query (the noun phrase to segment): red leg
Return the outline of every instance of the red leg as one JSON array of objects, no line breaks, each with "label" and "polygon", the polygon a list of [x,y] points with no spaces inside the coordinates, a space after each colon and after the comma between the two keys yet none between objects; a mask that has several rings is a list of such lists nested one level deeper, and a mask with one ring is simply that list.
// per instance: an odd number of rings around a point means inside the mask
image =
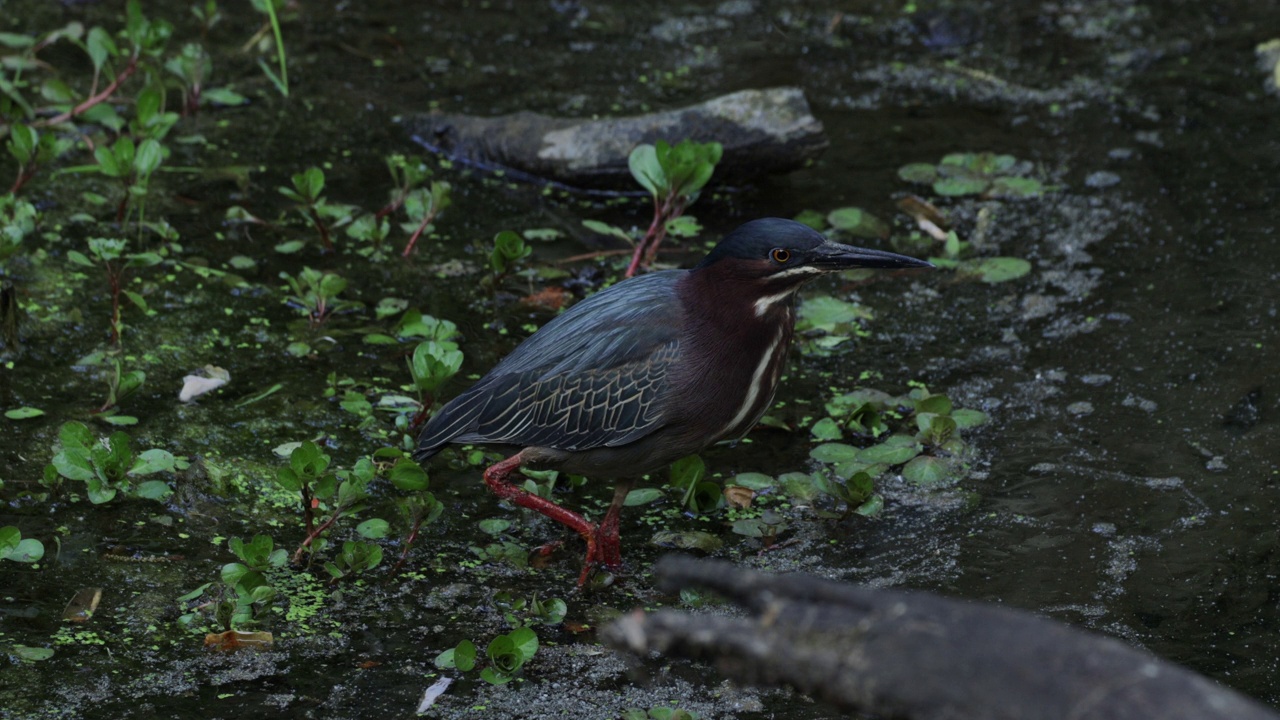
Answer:
[{"label": "red leg", "polygon": [[620,512],[628,493],[634,483],[630,481],[620,481],[615,486],[614,497],[610,507],[601,521],[597,533],[597,544],[600,562],[607,567],[615,568],[621,566],[621,558],[619,528],[619,522]]},{"label": "red leg", "polygon": [[[523,463],[522,452],[517,454],[488,468],[484,473],[484,482],[498,497],[510,500],[519,506],[531,509],[578,532],[586,540],[587,550],[583,568],[578,581],[578,587],[584,585],[592,567],[601,560],[597,540],[599,527],[580,515],[516,486],[507,478]],[[613,521],[614,528],[613,539],[616,554],[617,536],[617,517]]]}]

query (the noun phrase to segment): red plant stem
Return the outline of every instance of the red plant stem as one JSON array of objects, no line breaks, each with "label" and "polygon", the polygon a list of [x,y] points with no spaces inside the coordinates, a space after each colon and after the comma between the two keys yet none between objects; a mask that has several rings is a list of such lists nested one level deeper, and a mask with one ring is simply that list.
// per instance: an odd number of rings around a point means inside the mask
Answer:
[{"label": "red plant stem", "polygon": [[304,482],[301,489],[304,525],[305,530],[308,534],[312,533],[314,526],[314,515],[312,505],[313,497],[309,486]]},{"label": "red plant stem", "polygon": [[32,123],[32,127],[45,127],[60,124],[67,121],[109,98],[120,86],[126,79],[136,72],[139,60],[138,55],[133,55],[129,62],[109,85],[100,92],[92,96],[70,110],[52,118]]},{"label": "red plant stem", "polygon": [[421,395],[420,409],[414,416],[411,421],[409,429],[410,433],[415,433],[425,422],[428,418],[430,410],[434,403],[434,393],[428,392]]},{"label": "red plant stem", "polygon": [[418,239],[435,218],[439,211],[433,211],[427,214],[410,238],[402,254],[402,258],[408,258],[412,252]]},{"label": "red plant stem", "polygon": [[634,276],[640,265],[647,243],[659,232],[659,228],[662,218],[662,208],[657,197],[655,195],[654,202],[653,220],[645,235],[636,246],[631,260],[626,270],[624,277],[629,278]]},{"label": "red plant stem", "polygon": [[116,222],[121,223],[124,221],[130,197],[129,192],[132,182],[125,182],[125,192],[119,204],[118,205]]},{"label": "red plant stem", "polygon": [[334,250],[330,235],[329,230],[313,207],[309,207],[309,213],[310,217],[321,237],[324,249],[328,251]]},{"label": "red plant stem", "polygon": [[380,222],[385,217],[395,212],[403,205],[408,192],[402,192],[381,208],[374,215],[376,221]]},{"label": "red plant stem", "polygon": [[404,546],[400,557],[396,563],[391,569],[390,573],[393,577],[400,569],[407,560],[407,556],[416,540],[418,536],[424,518],[420,518],[414,524],[409,534],[404,541]]},{"label": "red plant stem", "polygon": [[17,177],[9,189],[9,193],[16,195],[23,186],[34,177],[39,167],[33,162],[28,165],[21,166]]},{"label": "red plant stem", "polygon": [[624,277],[632,277],[642,265],[651,264],[656,256],[658,247],[665,237],[667,223],[681,215],[684,209],[684,204],[677,194],[673,193],[661,201],[655,196],[654,201],[654,215],[653,220],[645,235],[637,245]]},{"label": "red plant stem", "polygon": [[305,551],[317,538],[331,527],[335,523],[342,513],[340,509],[335,509],[333,514],[311,532],[307,536],[297,549],[292,559],[293,564],[300,564],[303,555]]}]

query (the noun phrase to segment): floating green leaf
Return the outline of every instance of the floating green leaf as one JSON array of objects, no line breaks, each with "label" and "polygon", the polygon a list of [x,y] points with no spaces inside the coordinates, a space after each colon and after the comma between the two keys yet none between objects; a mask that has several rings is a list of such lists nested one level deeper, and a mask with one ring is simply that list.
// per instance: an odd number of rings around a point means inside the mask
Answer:
[{"label": "floating green leaf", "polygon": [[857,207],[847,207],[832,211],[827,217],[828,222],[835,229],[860,238],[885,238],[890,234],[890,228],[886,223],[870,213]]},{"label": "floating green leaf", "polygon": [[843,436],[840,426],[834,419],[828,417],[820,420],[811,428],[811,434],[815,440],[829,441],[840,440]]},{"label": "floating green leaf", "polygon": [[810,450],[809,456],[813,459],[823,463],[831,464],[849,461],[855,459],[861,451],[855,446],[839,443],[824,443]]},{"label": "floating green leaf", "polygon": [[978,275],[983,282],[994,284],[1008,281],[1023,277],[1031,271],[1031,265],[1026,259],[1011,257],[994,257],[964,262],[958,269],[965,273]]},{"label": "floating green leaf", "polygon": [[925,487],[932,487],[942,483],[947,477],[949,470],[949,466],[947,462],[939,458],[926,455],[921,455],[914,458],[903,467],[902,474],[906,480],[918,486]]},{"label": "floating green leaf", "polygon": [[913,183],[922,184],[932,184],[938,179],[938,173],[936,168],[933,164],[927,163],[912,163],[901,167],[898,171],[898,175],[902,180]]}]

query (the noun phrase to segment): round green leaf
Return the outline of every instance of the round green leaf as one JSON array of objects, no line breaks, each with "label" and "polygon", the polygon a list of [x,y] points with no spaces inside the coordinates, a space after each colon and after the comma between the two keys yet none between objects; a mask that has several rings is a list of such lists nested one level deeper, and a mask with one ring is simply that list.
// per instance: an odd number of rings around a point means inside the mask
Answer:
[{"label": "round green leaf", "polygon": [[859,449],[853,446],[841,443],[826,443],[813,448],[808,455],[813,459],[823,463],[838,463],[852,460],[859,455]]},{"label": "round green leaf", "polygon": [[976,261],[971,270],[980,276],[983,282],[994,284],[1019,278],[1028,274],[1031,269],[1031,265],[1026,259],[1010,257],[994,257]]},{"label": "round green leaf", "polygon": [[914,458],[903,467],[902,474],[905,479],[918,486],[925,487],[931,487],[941,484],[947,477],[950,468],[946,462],[938,458],[925,455],[921,455]]},{"label": "round green leaf", "polygon": [[945,415],[950,414],[952,410],[952,403],[948,397],[944,395],[932,395],[917,402],[917,410],[921,412]]},{"label": "round green leaf", "polygon": [[25,538],[18,542],[16,547],[7,554],[7,559],[17,562],[24,563],[34,563],[39,561],[44,555],[44,546],[39,540],[32,538]]},{"label": "round green leaf", "polygon": [[164,481],[156,480],[151,480],[139,484],[136,492],[137,496],[142,498],[160,501],[172,495],[173,491]]},{"label": "round green leaf", "polygon": [[989,183],[986,179],[971,177],[947,177],[933,183],[933,189],[936,194],[944,196],[954,196],[975,195],[983,193],[989,187]]},{"label": "round green leaf", "polygon": [[828,417],[820,420],[811,428],[811,434],[815,440],[830,441],[842,439],[843,435],[840,425],[833,419]]},{"label": "round green leaf", "polygon": [[535,632],[530,628],[526,627],[522,627],[514,630],[508,634],[513,643],[516,650],[520,652],[526,661],[534,656],[539,646],[539,641]]},{"label": "round green leaf", "polygon": [[624,501],[624,505],[630,507],[648,504],[655,501],[663,496],[663,492],[655,488],[638,488],[629,492]]},{"label": "round green leaf", "polygon": [[424,470],[415,462],[408,458],[401,458],[390,470],[388,476],[393,485],[399,489],[407,491],[418,491],[427,489],[429,485],[428,477]]},{"label": "round green leaf", "polygon": [[980,411],[971,409],[958,409],[951,412],[951,417],[956,423],[957,429],[963,429],[977,427],[984,424],[989,421],[989,416]]},{"label": "round green leaf", "polygon": [[26,662],[35,662],[47,660],[53,656],[55,651],[50,648],[31,647],[18,644],[11,646],[14,653],[22,660]]},{"label": "round green leaf", "polygon": [[897,173],[900,179],[908,182],[922,184],[933,184],[937,179],[938,175],[935,165],[928,163],[913,163],[900,167]]},{"label": "round green leaf", "polygon": [[865,238],[887,237],[890,231],[888,225],[872,214],[856,207],[848,207],[834,210],[826,218],[833,228],[850,234],[856,237]]},{"label": "round green leaf", "polygon": [[453,666],[459,670],[464,672],[468,672],[474,668],[477,655],[477,649],[472,641],[463,639],[452,651],[445,651],[452,653]]},{"label": "round green leaf", "polygon": [[874,494],[868,499],[854,510],[855,513],[866,517],[872,517],[877,515],[884,510],[884,500],[882,496],[878,494]]},{"label": "round green leaf", "polygon": [[499,518],[491,518],[480,521],[479,526],[481,531],[489,535],[498,535],[506,531],[511,525],[511,521]]},{"label": "round green leaf", "polygon": [[895,465],[905,463],[919,454],[920,450],[919,444],[913,441],[911,445],[892,445],[885,443],[860,450],[857,457],[859,462],[870,464],[882,463],[888,465]]},{"label": "round green leaf", "polygon": [[372,518],[357,525],[356,529],[357,533],[366,538],[373,539],[379,539],[387,536],[389,532],[389,523],[383,519],[377,518]]},{"label": "round green leaf", "polygon": [[740,473],[734,476],[729,484],[736,485],[757,491],[769,489],[775,485],[775,481],[771,476],[760,473],[748,472],[750,473]]}]

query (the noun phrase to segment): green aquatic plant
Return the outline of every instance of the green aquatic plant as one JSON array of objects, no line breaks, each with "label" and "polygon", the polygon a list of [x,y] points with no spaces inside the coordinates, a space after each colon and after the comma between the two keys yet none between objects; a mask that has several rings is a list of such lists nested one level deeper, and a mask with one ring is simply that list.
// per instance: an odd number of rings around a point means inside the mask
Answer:
[{"label": "green aquatic plant", "polygon": [[127,253],[128,242],[118,238],[90,237],[87,242],[88,255],[74,249],[67,252],[67,258],[74,264],[87,268],[96,268],[105,273],[108,282],[111,302],[110,333],[111,346],[115,349],[120,349],[124,326],[122,319],[122,300],[126,299],[145,313],[149,311],[149,306],[141,294],[125,288],[132,270],[156,266],[163,261],[163,257],[156,252]]},{"label": "green aquatic plant", "polygon": [[[828,416],[814,425],[812,432],[819,444],[809,454],[832,473],[818,480],[819,489],[855,507],[855,500],[864,504],[874,498],[866,493],[868,483],[891,468],[899,468],[904,480],[921,487],[933,487],[957,481],[968,472],[969,448],[960,437],[960,431],[987,423],[987,415],[977,410],[955,408],[948,396],[931,393],[924,384],[916,383],[906,396],[894,396],[875,390],[857,390],[835,397],[825,405]],[[843,442],[846,434],[873,439],[873,444],[863,447]],[[838,486],[837,480],[844,482],[842,491]]]},{"label": "green aquatic plant", "polygon": [[[487,646],[485,656],[488,664],[481,669],[480,678],[493,685],[506,684],[515,678],[525,664],[534,657],[539,647],[539,641],[535,632],[529,627],[520,627],[508,633],[494,638]],[[443,669],[456,669],[462,672],[470,672],[477,666],[478,652],[476,645],[471,640],[463,640],[455,647],[441,652],[435,659],[436,666]]]},{"label": "green aquatic plant", "polygon": [[397,511],[405,530],[401,545],[401,555],[391,570],[393,574],[399,571],[408,558],[409,553],[419,536],[422,528],[435,522],[443,514],[444,506],[427,490],[428,484],[427,475],[417,463],[407,458],[401,457],[391,469],[388,477],[394,486],[411,494],[395,500]]},{"label": "green aquatic plant", "polygon": [[[294,174],[290,178],[292,187],[281,186],[277,188],[278,192],[295,203],[294,209],[313,225],[321,240],[324,250],[328,251],[334,249],[329,226],[321,215],[329,215],[329,205],[323,194],[326,180],[323,170],[318,167],[312,167],[302,172]],[[286,247],[292,250],[292,245]]]},{"label": "green aquatic plant", "polygon": [[6,146],[10,154],[17,162],[17,172],[14,180],[9,189],[11,195],[17,194],[25,185],[35,177],[39,170],[70,150],[74,145],[73,141],[51,132],[42,133],[33,126],[18,122],[11,124]]},{"label": "green aquatic plant", "polygon": [[339,297],[348,285],[348,280],[336,274],[305,267],[295,276],[282,270],[279,277],[287,282],[287,289],[292,292],[285,297],[285,302],[294,307],[307,317],[312,327],[323,324],[332,314],[359,308],[363,305],[356,301],[346,300]]},{"label": "green aquatic plant", "polygon": [[532,254],[532,249],[521,235],[513,231],[508,230],[499,232],[494,239],[494,246],[489,255],[489,262],[492,273],[492,279],[495,287],[500,279],[511,273],[517,263]]},{"label": "green aquatic plant", "polygon": [[[246,49],[257,44],[274,47],[276,64],[275,71],[263,57],[257,61],[260,68],[276,88],[282,97],[288,98],[290,93],[287,56],[283,40],[280,13],[287,5],[287,0],[250,0],[255,10],[266,15],[264,25],[245,45]],[[269,33],[273,42],[269,43],[266,39]]]},{"label": "green aquatic plant", "polygon": [[680,237],[691,237],[701,231],[695,220],[684,215],[686,208],[695,202],[710,179],[723,155],[723,146],[718,142],[700,143],[687,139],[673,145],[661,140],[652,145],[644,144],[638,145],[629,156],[630,170],[636,181],[650,193],[653,201],[653,218],[647,231],[637,245],[624,276],[631,277],[643,266],[651,264],[663,239],[669,234]]},{"label": "green aquatic plant", "polygon": [[59,431],[58,446],[50,464],[44,469],[43,484],[53,488],[59,487],[64,479],[83,483],[89,500],[95,504],[107,503],[123,492],[125,496],[164,501],[173,491],[164,480],[141,480],[148,475],[185,469],[187,462],[162,449],[150,449],[136,453],[129,435],[119,430],[104,439],[99,438],[83,423],[73,421],[64,424]]},{"label": "green aquatic plant", "polygon": [[364,573],[378,566],[381,562],[383,554],[382,548],[375,543],[359,541],[344,541],[340,550],[333,560],[324,563],[324,567],[331,577],[330,583],[334,583],[351,578]]},{"label": "green aquatic plant", "polygon": [[452,202],[450,193],[451,187],[448,182],[438,181],[431,183],[430,188],[415,188],[406,195],[403,205],[409,220],[401,226],[411,234],[402,253],[402,257],[409,257],[421,236],[432,229],[434,221]]},{"label": "green aquatic plant", "polygon": [[268,578],[269,574],[284,568],[288,560],[286,551],[275,547],[271,536],[257,534],[249,541],[231,537],[226,547],[239,561],[224,564],[219,572],[220,582],[208,582],[176,599],[184,613],[177,619],[181,625],[198,629],[197,623],[210,612],[215,625],[224,630],[240,629],[261,623],[279,594]]},{"label": "green aquatic plant", "polygon": [[1033,169],[1032,163],[1020,161],[1011,155],[988,152],[964,152],[946,155],[939,163],[913,163],[901,167],[898,172],[899,177],[907,182],[929,185],[937,195],[947,197],[975,195],[986,198],[1013,199],[1033,198],[1041,195],[1047,190],[1041,181],[1029,176]]},{"label": "green aquatic plant", "polygon": [[[331,458],[310,440],[291,448],[288,466],[277,470],[276,481],[282,488],[299,496],[305,536],[292,556],[292,563],[300,564],[305,556],[313,557],[327,546],[331,531],[340,519],[353,517],[364,510],[369,497],[368,485],[377,477],[377,465],[369,458],[360,458],[350,470],[330,470]],[[374,566],[367,564],[374,553],[366,548],[343,548],[348,556],[337,569],[341,571],[338,577]],[[356,529],[357,533],[369,539],[385,537],[389,525],[383,520],[374,518],[360,523]],[[379,550],[376,561],[382,558]]]},{"label": "green aquatic plant", "polygon": [[670,466],[668,486],[681,494],[680,506],[694,513],[708,513],[719,509],[724,506],[725,501],[719,484],[705,479],[706,470],[704,461],[697,455],[692,455],[675,462]]},{"label": "green aquatic plant", "polygon": [[535,595],[527,599],[514,597],[508,592],[498,592],[493,597],[493,603],[509,625],[516,626],[525,625],[530,626],[538,624],[555,625],[562,622],[567,612],[567,605],[562,599],[556,598],[541,600]]},{"label": "green aquatic plant", "polygon": [[0,531],[0,560],[7,560],[20,563],[33,564],[38,562],[44,556],[44,546],[39,540],[32,538],[23,538],[19,529],[15,526],[1,526]]},{"label": "green aquatic plant", "polygon": [[407,361],[413,388],[418,392],[421,410],[419,418],[415,418],[415,425],[423,420],[434,403],[435,391],[460,370],[463,359],[463,354],[452,341],[426,340],[418,344]]}]

